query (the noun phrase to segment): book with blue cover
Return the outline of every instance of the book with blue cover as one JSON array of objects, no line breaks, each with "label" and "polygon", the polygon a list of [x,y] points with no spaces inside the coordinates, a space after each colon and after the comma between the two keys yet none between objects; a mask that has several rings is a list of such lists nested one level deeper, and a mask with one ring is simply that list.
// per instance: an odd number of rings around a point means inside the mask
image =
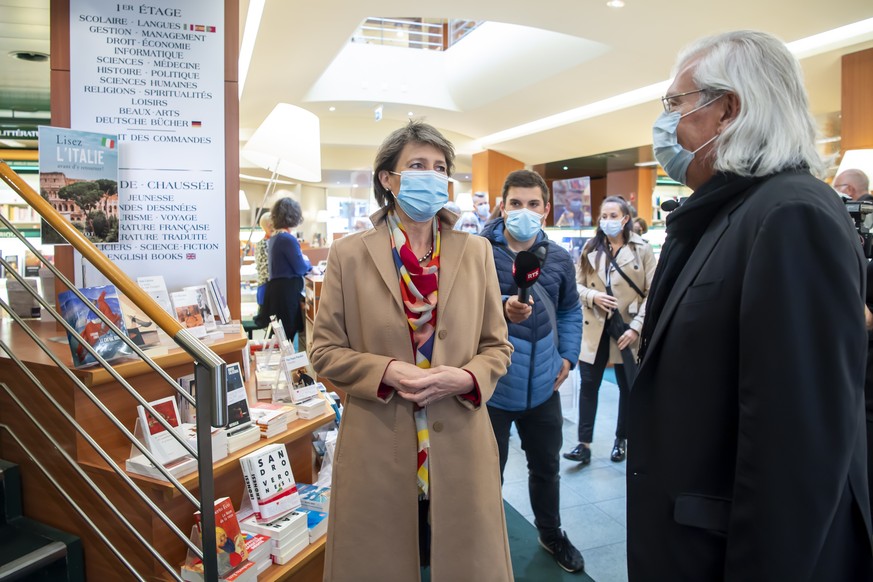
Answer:
[{"label": "book with blue cover", "polygon": [[[73,291],[66,291],[58,295],[60,313],[63,317],[101,357],[108,361],[118,358],[131,355],[132,351]],[[113,284],[79,289],[79,291],[93,303],[97,309],[124,333],[127,333],[117,291]],[[86,366],[97,362],[94,357],[73,334],[67,333],[74,367]]]}]

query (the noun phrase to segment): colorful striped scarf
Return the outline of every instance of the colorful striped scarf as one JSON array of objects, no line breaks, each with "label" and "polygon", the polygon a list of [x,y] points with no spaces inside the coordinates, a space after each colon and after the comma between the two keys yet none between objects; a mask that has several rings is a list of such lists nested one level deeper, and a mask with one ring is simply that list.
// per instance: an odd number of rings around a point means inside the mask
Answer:
[{"label": "colorful striped scarf", "polygon": [[[400,276],[400,289],[406,315],[410,329],[410,336],[417,366],[424,369],[430,368],[434,344],[434,333],[437,314],[437,302],[440,247],[439,219],[433,219],[433,245],[432,255],[426,265],[421,265],[412,250],[406,236],[405,231],[396,214],[390,212],[387,216],[391,238],[394,262]],[[427,499],[429,490],[428,456],[429,452],[429,437],[426,408],[415,406],[414,417],[417,432],[418,452],[417,476],[420,498]]]}]

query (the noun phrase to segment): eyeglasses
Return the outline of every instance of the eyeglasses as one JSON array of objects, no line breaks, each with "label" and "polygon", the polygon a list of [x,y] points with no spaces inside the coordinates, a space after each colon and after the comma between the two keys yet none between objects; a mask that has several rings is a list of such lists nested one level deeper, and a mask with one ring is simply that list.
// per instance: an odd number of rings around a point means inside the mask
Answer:
[{"label": "eyeglasses", "polygon": [[670,113],[674,111],[679,104],[677,100],[681,97],[694,94],[700,93],[705,91],[707,89],[699,89],[697,90],[691,91],[673,95],[662,96],[661,99],[665,112]]}]

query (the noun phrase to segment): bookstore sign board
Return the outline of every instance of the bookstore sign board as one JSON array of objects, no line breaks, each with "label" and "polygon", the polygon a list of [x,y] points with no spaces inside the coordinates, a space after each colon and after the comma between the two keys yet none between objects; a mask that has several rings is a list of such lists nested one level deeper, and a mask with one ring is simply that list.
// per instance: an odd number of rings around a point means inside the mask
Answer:
[{"label": "bookstore sign board", "polygon": [[70,0],[71,128],[118,135],[119,175],[118,193],[119,213],[118,242],[103,246],[104,253],[131,276],[152,275],[157,264],[171,289],[201,283],[206,273],[225,281],[225,192],[224,3],[207,0],[158,0],[145,3],[122,3],[104,0]]}]

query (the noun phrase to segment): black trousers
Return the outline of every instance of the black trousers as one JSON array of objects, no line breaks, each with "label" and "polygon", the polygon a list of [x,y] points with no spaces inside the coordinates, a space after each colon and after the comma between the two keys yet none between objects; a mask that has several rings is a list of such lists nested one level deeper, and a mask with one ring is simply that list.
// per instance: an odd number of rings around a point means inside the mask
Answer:
[{"label": "black trousers", "polygon": [[560,528],[559,498],[560,494],[559,454],[563,443],[562,428],[563,419],[559,392],[555,392],[546,402],[530,410],[516,411],[508,411],[488,406],[488,410],[498,446],[501,476],[501,482],[508,455],[509,437],[511,425],[515,422],[527,460],[529,475],[529,496],[535,519],[535,524],[539,531],[546,535],[553,534]]},{"label": "black trousers", "polygon": [[[596,354],[594,364],[579,361],[580,383],[580,391],[578,437],[580,443],[591,443],[593,439],[593,432],[598,402],[599,391],[602,381],[605,368],[609,358],[610,338],[604,326]],[[620,364],[613,364],[619,389],[619,399],[618,416],[615,437],[622,439],[626,438],[625,420],[627,415],[627,410],[629,386],[625,374],[624,366]]]}]

